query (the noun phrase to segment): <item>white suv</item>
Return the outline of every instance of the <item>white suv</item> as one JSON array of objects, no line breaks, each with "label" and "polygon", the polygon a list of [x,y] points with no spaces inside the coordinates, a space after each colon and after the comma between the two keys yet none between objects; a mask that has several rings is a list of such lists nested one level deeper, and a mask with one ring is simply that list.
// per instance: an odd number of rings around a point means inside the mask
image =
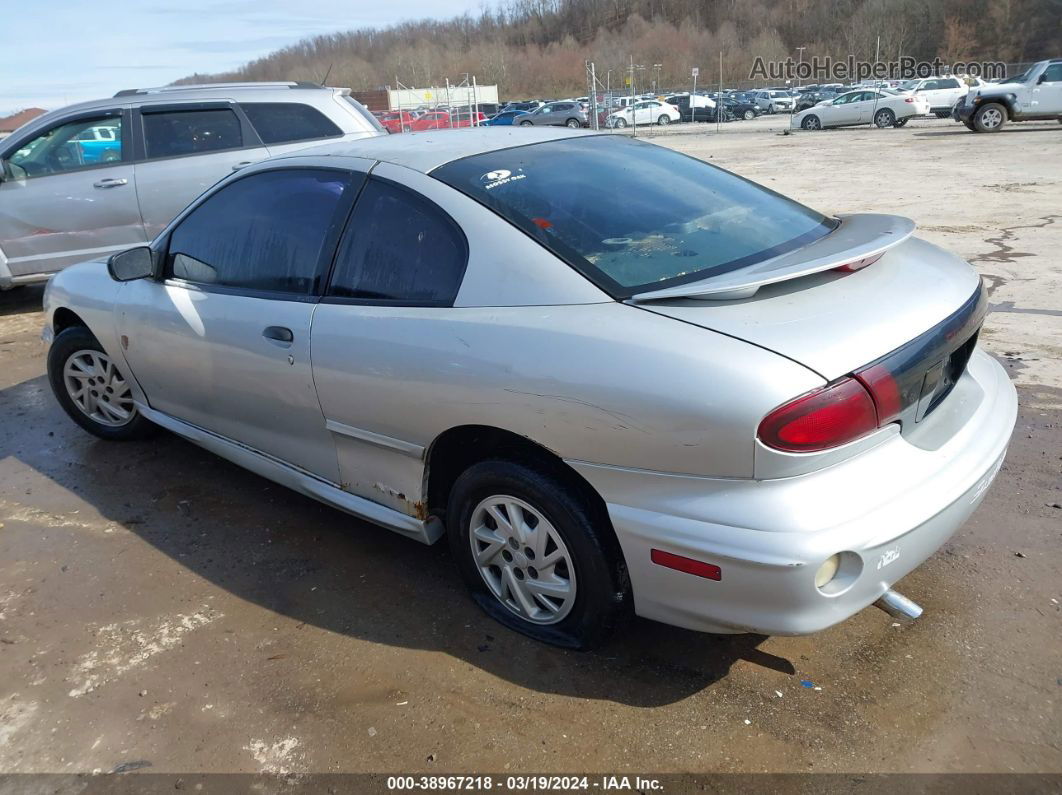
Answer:
[{"label": "white suv", "polygon": [[123,90],[111,98],[79,104],[41,115],[0,142],[0,289],[42,281],[65,266],[92,257],[105,256],[149,241],[192,200],[221,178],[256,161],[321,142],[387,134],[376,119],[345,90],[304,83],[218,84]]},{"label": "white suv", "polygon": [[910,80],[900,85],[897,90],[922,96],[929,101],[930,112],[940,118],[945,118],[951,115],[952,109],[958,101],[971,91],[982,87],[987,84],[979,78],[965,75],[947,75],[945,76]]}]

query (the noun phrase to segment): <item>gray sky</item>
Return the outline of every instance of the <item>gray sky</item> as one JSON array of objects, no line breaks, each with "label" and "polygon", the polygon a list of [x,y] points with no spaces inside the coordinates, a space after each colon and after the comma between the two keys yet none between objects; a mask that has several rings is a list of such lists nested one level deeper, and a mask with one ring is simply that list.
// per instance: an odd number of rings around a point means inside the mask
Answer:
[{"label": "gray sky", "polygon": [[396,22],[427,17],[446,18],[468,11],[477,13],[483,0],[228,0],[105,0],[95,3],[55,0],[46,4],[22,4],[17,21],[3,26],[0,47],[0,116],[31,106],[53,109],[74,102],[113,95],[118,89],[165,84],[192,73],[225,71],[310,35],[363,27],[383,27]]}]

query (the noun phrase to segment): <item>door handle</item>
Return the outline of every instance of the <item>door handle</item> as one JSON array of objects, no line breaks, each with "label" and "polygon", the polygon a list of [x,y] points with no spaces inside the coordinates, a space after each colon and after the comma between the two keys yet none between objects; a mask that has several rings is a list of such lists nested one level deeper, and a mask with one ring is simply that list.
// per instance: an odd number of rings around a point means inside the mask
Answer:
[{"label": "door handle", "polygon": [[264,329],[262,334],[266,339],[279,344],[283,347],[289,346],[294,341],[293,333],[289,328],[277,326],[269,326]]},{"label": "door handle", "polygon": [[102,189],[111,188],[126,185],[129,181],[125,178],[106,178],[98,181],[93,184],[94,187]]},{"label": "door handle", "polygon": [[232,166],[232,171],[234,172],[252,164],[254,161],[242,161],[237,163]]}]

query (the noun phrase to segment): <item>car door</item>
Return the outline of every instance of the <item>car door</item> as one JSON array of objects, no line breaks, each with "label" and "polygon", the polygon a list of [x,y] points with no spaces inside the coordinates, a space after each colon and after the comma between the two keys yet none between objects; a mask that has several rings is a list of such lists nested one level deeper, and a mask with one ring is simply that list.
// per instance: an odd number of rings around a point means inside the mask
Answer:
[{"label": "car door", "polygon": [[135,168],[136,188],[141,213],[148,237],[153,238],[196,197],[233,171],[269,157],[269,152],[235,103],[224,100],[207,102],[155,102],[141,105],[134,116],[134,123],[141,134],[135,137],[139,150]]},{"label": "car door", "polygon": [[1038,104],[1034,105],[1033,112],[1040,113],[1062,114],[1062,62],[1048,64],[1042,75],[1038,78],[1038,82],[1033,91],[1033,96]]},{"label": "car door", "polygon": [[864,124],[871,123],[878,109],[885,106],[886,95],[881,94],[875,91],[865,91],[858,98],[849,103],[849,107],[857,114],[857,123]]},{"label": "car door", "polygon": [[[0,185],[0,247],[15,278],[54,272],[74,262],[120,251],[147,241],[137,199],[134,181],[133,157],[128,134],[130,113],[120,107],[70,115],[58,120],[43,131],[21,134],[0,142],[0,155],[7,164]],[[114,140],[96,140],[95,128],[109,130]]]},{"label": "car door", "polygon": [[411,421],[431,410],[433,374],[420,368],[448,368],[453,365],[417,353],[430,351],[433,337],[450,328],[446,325],[467,264],[468,248],[464,234],[452,218],[424,193],[444,193],[449,189],[427,176],[409,174],[405,169],[381,163],[364,186],[338,248],[331,281],[312,321],[313,375],[321,408],[335,439],[343,489],[411,515],[417,515],[423,474],[423,451],[430,440],[410,431]]},{"label": "car door", "polygon": [[534,111],[528,118],[535,126],[547,125],[551,124],[553,109],[553,104],[547,104]]},{"label": "car door", "polygon": [[850,92],[837,97],[823,112],[824,121],[827,120],[830,125],[838,126],[855,124],[859,123],[859,110],[858,104],[864,92]]},{"label": "car door", "polygon": [[336,484],[339,478],[334,444],[324,424],[310,369],[310,326],[340,229],[364,174],[331,168],[298,166],[251,172],[226,183],[187,212],[157,245],[164,261],[159,277],[126,283],[120,296],[117,323],[130,369],[143,389],[152,408],[286,462]]},{"label": "car door", "polygon": [[344,133],[339,126],[316,108],[301,102],[240,102],[239,107],[250,123],[258,138],[266,147],[269,156],[276,156],[308,147],[316,143],[343,137]]}]

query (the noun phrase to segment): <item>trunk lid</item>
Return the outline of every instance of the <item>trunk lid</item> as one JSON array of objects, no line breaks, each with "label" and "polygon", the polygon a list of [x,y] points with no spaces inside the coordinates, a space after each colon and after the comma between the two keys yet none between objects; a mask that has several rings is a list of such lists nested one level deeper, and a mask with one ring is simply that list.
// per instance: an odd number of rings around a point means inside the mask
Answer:
[{"label": "trunk lid", "polygon": [[[936,358],[949,356],[975,335],[986,306],[978,275],[965,261],[915,237],[890,247],[877,262],[851,273],[820,269],[806,274],[796,265],[787,269],[787,280],[760,285],[751,297],[728,300],[709,300],[680,297],[653,298],[651,293],[633,298],[643,309],[741,339],[781,354],[813,370],[828,381],[847,375],[920,339],[922,353],[905,366],[937,366]],[[842,253],[837,250],[820,258],[812,251],[834,234],[802,250],[806,256],[828,263]],[[867,256],[859,254],[840,257],[833,265]],[[738,284],[740,272],[721,276]],[[682,287],[697,289],[697,283]],[[857,245],[849,251],[863,250]]]}]

